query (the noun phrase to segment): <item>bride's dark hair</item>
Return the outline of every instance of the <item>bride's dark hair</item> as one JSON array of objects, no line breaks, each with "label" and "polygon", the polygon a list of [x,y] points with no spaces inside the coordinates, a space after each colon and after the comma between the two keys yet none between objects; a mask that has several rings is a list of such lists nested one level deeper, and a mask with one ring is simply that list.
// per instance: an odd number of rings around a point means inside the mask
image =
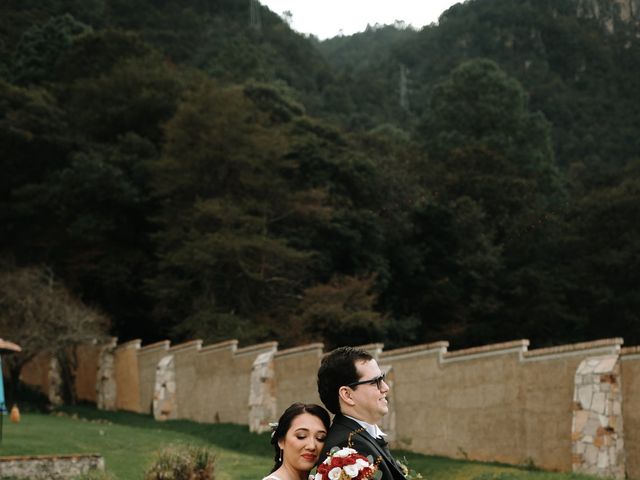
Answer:
[{"label": "bride's dark hair", "polygon": [[274,459],[275,463],[271,471],[271,474],[283,464],[282,459],[281,450],[277,442],[284,438],[290,428],[292,421],[298,416],[304,413],[308,413],[317,417],[321,420],[328,432],[330,425],[330,417],[328,412],[322,407],[316,404],[294,403],[285,410],[281,416],[276,427],[271,436],[271,444],[274,445],[275,455]]}]

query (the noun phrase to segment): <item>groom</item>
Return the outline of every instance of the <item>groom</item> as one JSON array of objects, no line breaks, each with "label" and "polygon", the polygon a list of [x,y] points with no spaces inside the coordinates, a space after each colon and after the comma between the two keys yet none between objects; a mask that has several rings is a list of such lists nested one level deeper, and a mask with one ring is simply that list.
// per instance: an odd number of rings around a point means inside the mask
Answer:
[{"label": "groom", "polygon": [[325,442],[325,451],[320,456],[318,464],[324,461],[330,449],[335,446],[342,447],[347,446],[351,434],[352,448],[365,456],[372,455],[374,459],[381,459],[378,467],[382,474],[382,480],[404,480],[405,477],[390,452],[384,439],[385,435],[377,425],[388,411],[388,407],[386,398],[389,388],[375,359],[366,351],[350,347],[340,347],[329,353],[322,361],[318,373],[318,392],[323,403],[335,416]]}]

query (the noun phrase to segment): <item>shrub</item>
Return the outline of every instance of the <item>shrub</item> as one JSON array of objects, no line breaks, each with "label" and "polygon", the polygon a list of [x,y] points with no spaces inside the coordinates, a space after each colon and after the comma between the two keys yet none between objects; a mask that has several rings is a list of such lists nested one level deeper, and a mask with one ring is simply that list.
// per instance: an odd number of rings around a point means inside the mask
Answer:
[{"label": "shrub", "polygon": [[145,473],[144,480],[215,480],[214,469],[215,456],[212,451],[205,447],[181,446],[168,446],[157,453],[156,457],[152,465]]}]

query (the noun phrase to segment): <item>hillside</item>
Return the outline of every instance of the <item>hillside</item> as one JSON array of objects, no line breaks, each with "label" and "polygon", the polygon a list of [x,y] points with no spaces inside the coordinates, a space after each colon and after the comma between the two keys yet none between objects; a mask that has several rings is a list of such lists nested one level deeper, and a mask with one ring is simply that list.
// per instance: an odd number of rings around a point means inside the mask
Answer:
[{"label": "hillside", "polygon": [[387,348],[444,339],[460,347],[524,337],[541,346],[622,335],[630,343],[640,341],[640,268],[636,245],[640,244],[640,45],[637,0],[471,0],[446,10],[438,23],[413,32],[401,24],[371,27],[361,34],[321,42],[295,33],[277,15],[249,0],[12,0],[3,3],[0,32],[0,266],[9,280],[25,266],[40,266],[83,301],[107,313],[120,340],[201,339],[208,342],[237,338],[247,343],[276,339],[283,346],[322,340],[326,346],[384,341]]},{"label": "hillside", "polygon": [[3,14],[0,20],[0,57],[4,70],[11,69],[12,63],[18,61],[24,46],[24,34],[29,28],[44,24],[50,18],[70,13],[76,20],[96,30],[116,29],[135,33],[162,53],[168,61],[192,66],[216,78],[229,82],[241,82],[251,79],[259,81],[280,82],[296,90],[312,104],[311,94],[319,92],[331,74],[323,58],[308,40],[290,29],[282,19],[267,8],[255,1],[254,14],[250,12],[248,0],[193,0],[187,1],[133,0],[129,1],[107,0],[76,1],[72,0],[54,0],[32,1],[10,0],[3,6]]},{"label": "hillside", "polygon": [[[324,42],[320,46],[328,61],[339,73],[344,89],[349,91],[353,103],[367,102],[372,96],[379,99],[370,107],[376,122],[392,122],[410,129],[406,113],[391,112],[387,105],[399,103],[400,65],[407,68],[409,116],[417,122],[428,115],[428,99],[434,84],[446,77],[460,62],[475,58],[493,59],[507,72],[519,80],[529,95],[531,108],[542,112],[553,125],[554,148],[559,164],[566,168],[575,163],[585,164],[590,168],[619,167],[636,158],[640,149],[636,126],[640,124],[640,112],[635,106],[640,100],[640,50],[638,1],[632,0],[617,2],[601,0],[526,1],[522,0],[471,0],[452,7],[442,14],[438,25],[425,27],[418,33],[407,32],[402,39],[390,36],[389,27]],[[362,48],[362,42],[373,45],[388,37],[389,41],[376,50]],[[344,62],[344,57],[352,57],[350,62]]]}]

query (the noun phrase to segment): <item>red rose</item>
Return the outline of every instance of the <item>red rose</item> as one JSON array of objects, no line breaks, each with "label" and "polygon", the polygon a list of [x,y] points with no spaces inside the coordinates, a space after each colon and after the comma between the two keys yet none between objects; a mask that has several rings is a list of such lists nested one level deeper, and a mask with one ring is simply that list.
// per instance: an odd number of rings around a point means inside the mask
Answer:
[{"label": "red rose", "polygon": [[343,466],[346,465],[352,465],[356,463],[356,460],[358,456],[357,454],[352,454],[348,456],[343,458]]}]

